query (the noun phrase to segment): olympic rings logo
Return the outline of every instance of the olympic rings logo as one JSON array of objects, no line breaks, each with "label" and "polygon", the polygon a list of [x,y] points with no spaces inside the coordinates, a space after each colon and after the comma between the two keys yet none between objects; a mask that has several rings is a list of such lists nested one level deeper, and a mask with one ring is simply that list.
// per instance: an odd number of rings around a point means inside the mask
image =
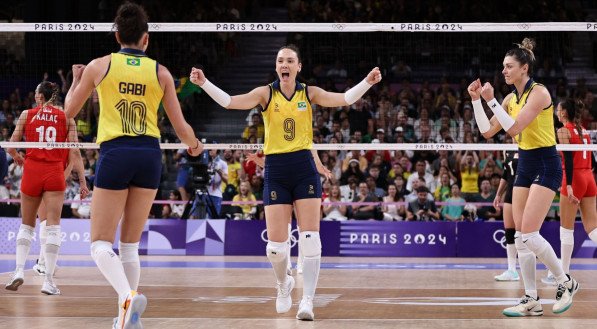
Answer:
[{"label": "olympic rings logo", "polygon": [[505,231],[502,229],[498,229],[500,230],[496,230],[493,235],[493,239],[494,241],[502,246],[502,248],[506,249],[506,242]]},{"label": "olympic rings logo", "polygon": [[531,25],[528,23],[523,23],[518,25],[520,29],[525,30],[529,30]]},{"label": "olympic rings logo", "polygon": [[345,29],[347,25],[345,24],[332,24],[332,29],[341,31]]},{"label": "olympic rings logo", "polygon": [[161,25],[156,23],[152,23],[154,24],[151,24],[151,29],[154,31],[159,30],[161,27]]},{"label": "olympic rings logo", "polygon": [[[298,229],[292,229],[290,233],[290,246],[291,248],[295,247],[298,243],[298,238],[295,237],[295,233],[299,234],[299,233]],[[268,230],[264,229],[261,234],[261,240],[267,243],[269,241],[267,237],[267,231]]]}]

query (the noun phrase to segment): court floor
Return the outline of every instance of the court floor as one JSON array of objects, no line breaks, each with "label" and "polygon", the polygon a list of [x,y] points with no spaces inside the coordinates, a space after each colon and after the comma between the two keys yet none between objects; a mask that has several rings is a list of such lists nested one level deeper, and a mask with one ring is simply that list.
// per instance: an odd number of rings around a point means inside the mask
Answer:
[{"label": "court floor", "polygon": [[[597,328],[597,262],[591,259],[573,260],[572,273],[582,285],[570,310],[558,316],[551,312],[556,288],[538,282],[539,293],[544,305],[545,316],[534,318],[507,318],[501,315],[501,310],[514,304],[523,293],[521,282],[495,282],[492,277],[505,269],[505,261],[501,259],[397,258],[324,258],[315,303],[315,322],[302,322],[294,319],[302,292],[302,277],[294,272],[297,284],[292,294],[295,305],[288,314],[275,313],[275,294],[273,273],[265,257],[239,257],[142,256],[141,290],[148,298],[148,306],[143,318],[144,328],[251,328],[493,328]],[[25,283],[16,293],[4,289],[0,293],[0,328],[83,328],[88,329],[111,328],[113,318],[117,313],[115,293],[95,267],[89,256],[61,256],[56,281],[62,292],[62,296],[47,296],[40,293],[42,278],[34,275],[31,270],[26,271]],[[0,282],[8,282],[14,262],[14,255],[0,255]],[[545,275],[541,266],[537,277]],[[27,264],[31,268],[34,257]]]}]

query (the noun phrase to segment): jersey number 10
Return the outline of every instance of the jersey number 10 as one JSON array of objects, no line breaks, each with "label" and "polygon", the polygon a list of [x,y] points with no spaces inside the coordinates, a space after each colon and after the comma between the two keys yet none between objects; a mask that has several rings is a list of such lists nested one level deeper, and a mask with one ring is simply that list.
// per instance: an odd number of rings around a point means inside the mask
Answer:
[{"label": "jersey number 10", "polygon": [[138,101],[134,101],[129,104],[129,103],[126,99],[122,99],[116,104],[116,108],[119,112],[121,117],[122,127],[122,132],[126,134],[133,133],[137,135],[144,135],[146,132],[146,112],[147,114],[146,105],[142,102]]}]

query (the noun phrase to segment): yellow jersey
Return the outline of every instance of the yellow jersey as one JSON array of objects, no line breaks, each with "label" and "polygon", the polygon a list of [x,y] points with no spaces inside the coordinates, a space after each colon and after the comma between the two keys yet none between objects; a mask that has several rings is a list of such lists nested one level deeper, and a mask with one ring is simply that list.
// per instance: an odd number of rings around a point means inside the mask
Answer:
[{"label": "yellow jersey", "polygon": [[265,155],[271,154],[288,153],[312,148],[313,142],[312,117],[312,108],[308,97],[307,86],[297,81],[295,91],[289,99],[281,92],[279,79],[269,85],[270,89],[270,99],[266,107],[262,112],[263,116],[265,129],[264,152]]},{"label": "yellow jersey", "polygon": [[479,171],[477,167],[469,169],[461,170],[461,179],[462,183],[461,192],[464,193],[479,193],[479,184],[478,186]]},{"label": "yellow jersey", "polygon": [[145,135],[160,138],[160,133],[157,123],[157,116],[158,108],[164,94],[158,80],[157,73],[158,65],[156,61],[150,58],[146,57],[145,53],[139,50],[124,48],[118,53],[112,53],[108,71],[103,79],[96,88],[99,96],[100,109],[97,139],[97,144],[123,136],[136,136]]},{"label": "yellow jersey", "polygon": [[[554,146],[556,143],[553,116],[554,110],[552,102],[550,105],[541,111],[539,115],[519,134],[515,138],[520,149],[527,150],[545,147]],[[529,79],[521,96],[518,95],[516,90],[513,91],[513,97],[511,97],[507,105],[507,111],[515,120],[526,103],[529,95],[535,86],[540,85],[531,79]]]}]

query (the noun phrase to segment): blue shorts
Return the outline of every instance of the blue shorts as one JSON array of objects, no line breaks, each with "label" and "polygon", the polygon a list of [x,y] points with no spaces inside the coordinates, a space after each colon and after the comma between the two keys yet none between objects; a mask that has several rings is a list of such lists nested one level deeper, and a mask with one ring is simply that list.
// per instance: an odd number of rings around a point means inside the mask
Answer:
[{"label": "blue shorts", "polygon": [[159,144],[159,140],[153,137],[145,136],[141,136],[133,137],[125,136],[104,142],[100,146],[100,153],[96,168],[96,173],[94,185],[100,188],[112,190],[122,190],[133,186],[150,189],[157,189],[160,185],[162,166],[162,156]]},{"label": "blue shorts", "polygon": [[292,204],[294,200],[313,198],[321,198],[322,194],[321,181],[314,162],[311,151],[307,150],[302,150],[289,153],[267,155],[265,163],[263,201],[265,206],[276,204]]},{"label": "blue shorts", "polygon": [[519,150],[519,157],[517,169],[515,177],[514,186],[529,188],[533,184],[539,185],[549,188],[557,193],[561,185],[562,177],[561,159],[554,146],[527,150]]}]

